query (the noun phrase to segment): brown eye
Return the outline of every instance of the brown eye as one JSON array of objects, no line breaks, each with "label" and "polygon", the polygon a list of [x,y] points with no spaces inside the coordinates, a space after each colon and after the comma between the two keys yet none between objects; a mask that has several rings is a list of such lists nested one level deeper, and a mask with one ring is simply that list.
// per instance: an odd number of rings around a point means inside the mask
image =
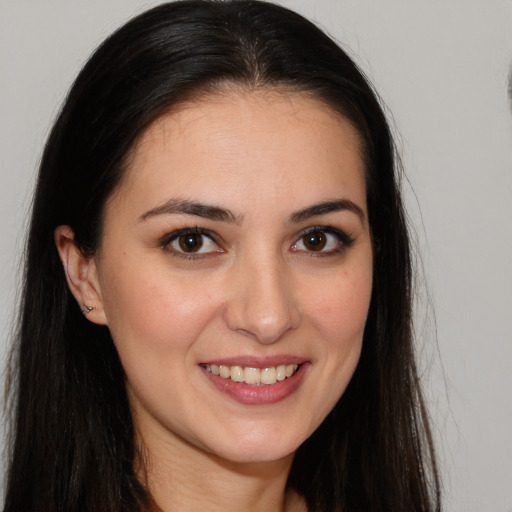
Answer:
[{"label": "brown eye", "polygon": [[209,254],[225,252],[214,240],[215,234],[206,231],[199,228],[185,228],[176,231],[166,236],[161,240],[161,244],[164,249],[176,255],[195,257],[205,256]]},{"label": "brown eye", "polygon": [[195,233],[186,233],[188,234],[182,235],[178,238],[178,242],[180,249],[184,252],[188,253],[192,253],[196,252],[200,250],[203,244],[203,235]]},{"label": "brown eye", "polygon": [[324,249],[326,245],[327,241],[326,234],[320,231],[315,231],[308,233],[302,237],[303,243],[306,249],[310,251],[320,251]]},{"label": "brown eye", "polygon": [[295,253],[303,253],[311,255],[326,256],[338,254],[351,246],[354,240],[350,235],[339,229],[329,226],[327,227],[313,227],[309,230],[303,233],[291,247],[291,251]]}]

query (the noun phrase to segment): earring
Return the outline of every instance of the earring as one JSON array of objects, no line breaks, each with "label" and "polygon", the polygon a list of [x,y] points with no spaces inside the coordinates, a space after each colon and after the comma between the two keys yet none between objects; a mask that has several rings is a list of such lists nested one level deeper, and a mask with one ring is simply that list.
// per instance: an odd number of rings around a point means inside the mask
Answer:
[{"label": "earring", "polygon": [[94,308],[95,307],[84,305],[82,305],[80,309],[84,316],[88,315]]}]

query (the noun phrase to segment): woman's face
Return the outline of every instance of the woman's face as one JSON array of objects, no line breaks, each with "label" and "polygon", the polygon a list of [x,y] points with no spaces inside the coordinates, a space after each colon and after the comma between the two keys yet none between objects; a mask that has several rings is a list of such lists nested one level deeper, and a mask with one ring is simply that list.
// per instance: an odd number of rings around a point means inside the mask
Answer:
[{"label": "woman's face", "polygon": [[122,182],[106,206],[102,241],[95,260],[104,316],[125,369],[128,392],[138,432],[146,444],[201,450],[235,462],[273,461],[291,455],[319,425],[344,392],[358,362],[372,285],[372,247],[367,215],[364,173],[357,132],[345,119],[314,99],[297,93],[238,91],[210,96],[185,105],[154,123],[140,139]]}]

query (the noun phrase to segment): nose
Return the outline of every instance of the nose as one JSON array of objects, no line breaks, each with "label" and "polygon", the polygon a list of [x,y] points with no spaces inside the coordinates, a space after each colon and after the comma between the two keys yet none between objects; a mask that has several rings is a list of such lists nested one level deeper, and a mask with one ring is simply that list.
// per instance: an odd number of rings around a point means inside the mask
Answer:
[{"label": "nose", "polygon": [[261,344],[270,344],[276,342],[288,331],[297,328],[300,322],[300,312],[294,299],[293,284],[288,274],[278,262],[274,261],[266,264],[260,261],[256,264],[250,265],[241,265],[234,271],[231,283],[233,293],[225,311],[225,317],[228,327],[232,330],[253,338]]}]

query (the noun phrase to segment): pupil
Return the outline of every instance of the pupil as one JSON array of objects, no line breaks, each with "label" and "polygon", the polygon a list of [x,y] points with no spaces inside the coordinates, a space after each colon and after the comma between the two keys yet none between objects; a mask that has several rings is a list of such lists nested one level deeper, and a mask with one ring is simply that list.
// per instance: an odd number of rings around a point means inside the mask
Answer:
[{"label": "pupil", "polygon": [[326,238],[323,233],[319,232],[314,232],[306,235],[304,242],[307,248],[313,251],[318,251],[324,248],[326,243]]},{"label": "pupil", "polygon": [[201,248],[202,244],[202,239],[200,235],[194,234],[189,234],[183,235],[179,238],[179,244],[181,249],[186,252],[195,252]]}]

